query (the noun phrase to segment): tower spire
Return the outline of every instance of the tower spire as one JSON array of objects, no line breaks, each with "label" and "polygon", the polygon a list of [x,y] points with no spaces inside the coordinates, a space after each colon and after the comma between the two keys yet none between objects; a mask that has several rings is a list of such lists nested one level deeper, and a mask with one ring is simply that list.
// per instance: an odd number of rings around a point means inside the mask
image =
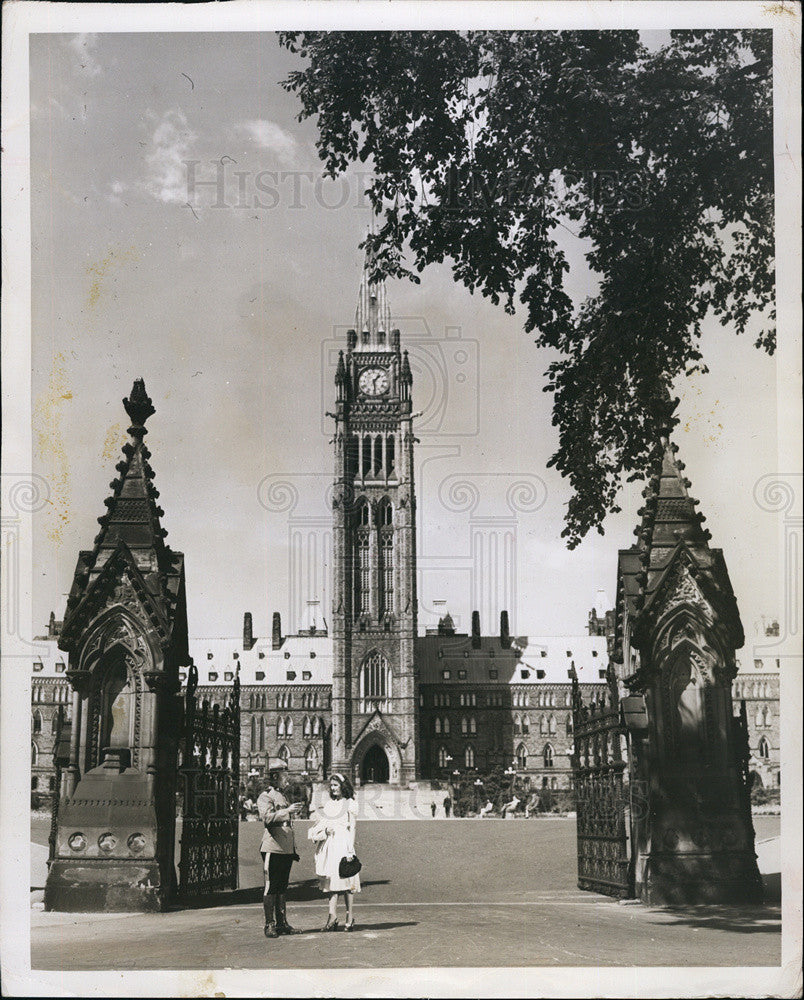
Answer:
[{"label": "tower spire", "polygon": [[159,492],[154,484],[154,472],[150,464],[151,453],[142,440],[147,432],[145,423],[156,411],[144,385],[144,380],[140,378],[134,381],[130,395],[122,401],[131,423],[128,432],[131,440],[122,446],[123,457],[116,467],[118,475],[109,485],[111,492],[104,502],[108,512],[98,518],[100,530],[94,541],[94,547],[90,555],[91,574],[99,572],[109,555],[123,541],[143,564],[153,569],[161,568],[171,560],[164,541],[168,531],[161,527],[160,519],[165,513],[157,503]]},{"label": "tower spire", "polygon": [[[357,335],[357,349],[362,347],[375,349],[389,346],[391,327],[391,318],[385,279],[376,282],[369,279],[374,260],[373,252],[367,247],[360,284],[355,319],[355,328]],[[373,235],[373,228],[369,235]]]}]

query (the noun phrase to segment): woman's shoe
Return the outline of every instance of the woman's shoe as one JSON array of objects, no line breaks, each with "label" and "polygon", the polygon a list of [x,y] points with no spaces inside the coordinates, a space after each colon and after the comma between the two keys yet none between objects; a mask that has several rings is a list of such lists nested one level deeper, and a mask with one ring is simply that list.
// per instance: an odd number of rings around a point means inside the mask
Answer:
[{"label": "woman's shoe", "polygon": [[353,918],[351,921],[347,921],[344,926],[344,931],[350,932],[353,930],[355,923]]},{"label": "woman's shoe", "polygon": [[335,931],[338,927],[338,919],[330,916],[323,930],[328,932],[329,931]]}]

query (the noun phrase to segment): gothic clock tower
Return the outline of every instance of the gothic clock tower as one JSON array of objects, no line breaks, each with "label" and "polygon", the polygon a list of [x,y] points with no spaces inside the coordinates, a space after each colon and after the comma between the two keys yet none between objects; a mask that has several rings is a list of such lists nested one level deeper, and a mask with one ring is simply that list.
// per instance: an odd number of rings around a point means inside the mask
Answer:
[{"label": "gothic clock tower", "polygon": [[383,782],[402,784],[418,776],[417,687],[414,653],[417,625],[415,510],[411,389],[412,378],[407,353],[400,350],[400,331],[391,329],[385,285],[370,283],[367,266],[362,276],[354,330],[348,331],[346,352],[340,351],[336,374],[335,459],[333,502],[334,565],[333,602],[332,767],[360,783]]}]

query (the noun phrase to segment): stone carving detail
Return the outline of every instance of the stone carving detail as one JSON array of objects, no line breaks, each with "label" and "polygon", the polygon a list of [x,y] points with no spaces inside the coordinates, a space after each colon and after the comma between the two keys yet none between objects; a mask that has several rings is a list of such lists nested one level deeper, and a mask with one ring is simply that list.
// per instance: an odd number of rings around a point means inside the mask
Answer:
[{"label": "stone carving detail", "polygon": [[666,597],[664,603],[668,609],[686,603],[701,609],[709,617],[711,610],[708,604],[704,599],[698,587],[693,580],[689,570],[686,566],[678,566],[674,569],[671,579],[667,584]]}]

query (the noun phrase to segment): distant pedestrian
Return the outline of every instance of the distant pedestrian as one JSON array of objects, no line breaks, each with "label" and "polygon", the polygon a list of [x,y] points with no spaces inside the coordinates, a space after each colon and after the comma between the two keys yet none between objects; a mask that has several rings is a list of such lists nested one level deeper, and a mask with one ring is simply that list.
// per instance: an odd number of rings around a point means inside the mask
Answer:
[{"label": "distant pedestrian", "polygon": [[431,813],[433,818],[435,818],[437,808],[436,804],[433,800],[431,803]]},{"label": "distant pedestrian", "polygon": [[520,802],[519,798],[515,794],[512,800],[504,805],[502,809],[502,817],[505,819],[512,818]]},{"label": "distant pedestrian", "polygon": [[443,802],[443,806],[446,818],[449,818],[451,810],[452,804],[450,796],[446,796]]},{"label": "distant pedestrian", "polygon": [[295,931],[288,923],[286,915],[286,893],[293,861],[298,859],[295,848],[295,837],[292,822],[294,816],[299,814],[301,803],[289,804],[281,790],[283,783],[283,770],[278,767],[269,770],[265,788],[258,797],[257,804],[258,814],[265,827],[260,849],[264,866],[264,895],[263,900],[265,921],[264,933],[267,938],[276,938],[281,934],[291,934]]},{"label": "distant pedestrian", "polygon": [[318,820],[308,832],[308,838],[316,844],[316,873],[319,877],[320,889],[329,896],[329,915],[324,931],[333,931],[337,929],[337,897],[342,895],[346,908],[345,930],[350,932],[354,928],[353,900],[354,894],[361,891],[359,874],[341,878],[340,867],[342,860],[355,858],[355,835],[357,815],[357,807],[351,782],[341,774],[337,773],[331,776],[329,784],[330,798],[317,812]]}]

